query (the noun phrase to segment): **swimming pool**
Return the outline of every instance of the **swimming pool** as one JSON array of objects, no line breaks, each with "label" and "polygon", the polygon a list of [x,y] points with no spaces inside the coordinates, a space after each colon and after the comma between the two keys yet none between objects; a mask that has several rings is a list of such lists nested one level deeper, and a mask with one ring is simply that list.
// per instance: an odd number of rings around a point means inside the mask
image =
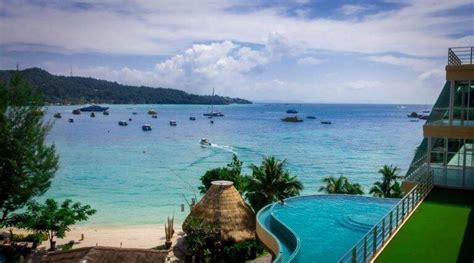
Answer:
[{"label": "swimming pool", "polygon": [[268,235],[276,241],[278,249],[275,261],[280,262],[336,262],[379,221],[383,218],[399,200],[345,195],[312,195],[286,199],[284,205],[277,203],[271,204],[262,209],[257,216],[259,226],[263,231],[257,231],[261,240],[267,245]]}]

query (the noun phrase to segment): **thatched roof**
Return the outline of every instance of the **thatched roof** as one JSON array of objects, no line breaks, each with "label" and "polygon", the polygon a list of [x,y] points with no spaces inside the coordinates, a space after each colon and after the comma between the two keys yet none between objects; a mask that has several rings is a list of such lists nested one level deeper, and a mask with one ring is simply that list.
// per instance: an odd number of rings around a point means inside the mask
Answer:
[{"label": "thatched roof", "polygon": [[198,218],[203,223],[215,225],[220,231],[222,241],[229,241],[238,242],[255,238],[255,231],[256,219],[255,214],[249,206],[245,202],[239,193],[230,181],[214,181],[211,186],[203,197],[195,206],[184,222],[184,226],[191,217]]},{"label": "thatched roof", "polygon": [[145,262],[143,263],[154,262],[165,262],[167,257],[168,251],[161,251],[149,249],[139,249],[125,248],[105,247],[98,246],[94,247],[86,247],[63,252],[53,252],[48,254],[41,262],[62,263],[113,263],[117,262],[138,263]]}]

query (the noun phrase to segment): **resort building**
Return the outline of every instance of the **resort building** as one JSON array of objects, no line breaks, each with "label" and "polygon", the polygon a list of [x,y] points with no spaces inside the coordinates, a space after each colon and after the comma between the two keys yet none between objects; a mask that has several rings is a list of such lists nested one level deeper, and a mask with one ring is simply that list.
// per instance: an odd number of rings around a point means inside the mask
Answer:
[{"label": "resort building", "polygon": [[407,181],[415,180],[418,174],[431,171],[434,179],[434,185],[436,186],[460,189],[474,189],[474,74],[473,47],[448,48],[448,63],[446,67],[446,82],[423,129],[424,138],[416,153],[407,176]]}]

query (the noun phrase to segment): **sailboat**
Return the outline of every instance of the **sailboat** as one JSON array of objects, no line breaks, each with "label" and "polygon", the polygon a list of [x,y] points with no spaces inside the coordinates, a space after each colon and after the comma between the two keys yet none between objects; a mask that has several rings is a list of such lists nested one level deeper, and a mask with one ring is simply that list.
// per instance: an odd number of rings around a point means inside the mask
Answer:
[{"label": "sailboat", "polygon": [[216,117],[222,117],[225,115],[221,112],[216,110],[215,111],[213,107],[214,105],[214,87],[213,89],[212,96],[211,105],[212,106],[208,107],[208,111],[202,115],[205,115],[203,116]]}]

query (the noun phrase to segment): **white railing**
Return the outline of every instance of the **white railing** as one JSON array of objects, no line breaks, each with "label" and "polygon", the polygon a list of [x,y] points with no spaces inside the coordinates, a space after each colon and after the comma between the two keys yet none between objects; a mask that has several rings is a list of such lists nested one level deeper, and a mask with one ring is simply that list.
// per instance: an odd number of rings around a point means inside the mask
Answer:
[{"label": "white railing", "polygon": [[370,262],[379,252],[390,238],[395,234],[397,230],[408,216],[415,208],[426,196],[431,190],[433,186],[432,176],[430,172],[425,172],[422,177],[417,175],[417,185],[402,198],[393,209],[389,211],[387,215],[381,220],[358,242],[337,262],[343,263],[348,262],[354,263],[364,262]]}]

